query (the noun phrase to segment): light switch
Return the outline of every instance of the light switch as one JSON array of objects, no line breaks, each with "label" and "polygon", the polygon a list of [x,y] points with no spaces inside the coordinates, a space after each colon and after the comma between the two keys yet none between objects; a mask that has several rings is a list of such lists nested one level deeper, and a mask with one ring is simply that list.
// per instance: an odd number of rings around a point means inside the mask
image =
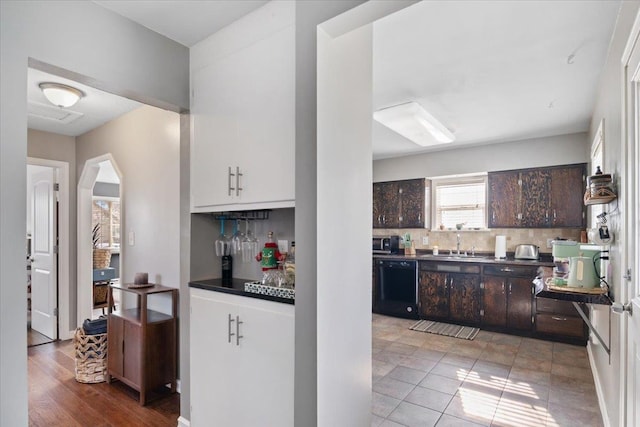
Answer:
[{"label": "light switch", "polygon": [[128,242],[129,246],[134,246],[135,244],[135,233],[132,231],[131,230],[128,234]]}]

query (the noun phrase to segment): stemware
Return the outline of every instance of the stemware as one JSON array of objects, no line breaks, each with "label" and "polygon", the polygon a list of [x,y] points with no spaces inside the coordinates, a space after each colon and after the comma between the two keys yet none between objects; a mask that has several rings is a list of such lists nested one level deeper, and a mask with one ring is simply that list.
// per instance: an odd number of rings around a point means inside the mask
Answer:
[{"label": "stemware", "polygon": [[224,227],[225,223],[225,219],[221,217],[220,222],[220,234],[219,239],[215,241],[215,245],[216,255],[220,257],[230,254],[231,242],[230,237],[225,234],[225,229]]}]

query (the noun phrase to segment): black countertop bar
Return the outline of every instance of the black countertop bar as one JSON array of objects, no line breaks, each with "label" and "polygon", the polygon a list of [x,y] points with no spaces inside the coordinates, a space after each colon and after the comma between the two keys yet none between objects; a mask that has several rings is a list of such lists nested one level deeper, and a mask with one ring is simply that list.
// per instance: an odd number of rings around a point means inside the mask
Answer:
[{"label": "black countertop bar", "polygon": [[527,266],[533,266],[554,267],[552,257],[548,256],[542,256],[537,260],[522,260],[516,259],[511,256],[503,259],[496,259],[490,255],[481,255],[471,256],[459,255],[461,256],[444,254],[440,255],[434,255],[426,253],[419,253],[415,255],[393,254],[372,254],[373,258],[378,259],[401,260],[413,260],[439,262],[471,263],[488,264],[505,264]]},{"label": "black countertop bar", "polygon": [[222,279],[218,278],[219,279],[209,279],[197,280],[189,282],[189,287],[198,288],[211,291],[226,293],[253,298],[294,305],[295,301],[292,299],[260,294],[252,292],[246,292],[243,285],[247,282],[252,282],[252,280],[244,279],[232,279],[232,285],[222,285]]}]

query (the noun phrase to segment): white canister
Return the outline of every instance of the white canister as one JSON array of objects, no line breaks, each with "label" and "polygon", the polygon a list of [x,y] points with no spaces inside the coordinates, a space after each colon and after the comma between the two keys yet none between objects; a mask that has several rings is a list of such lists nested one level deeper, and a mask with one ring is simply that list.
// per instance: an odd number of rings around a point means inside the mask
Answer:
[{"label": "white canister", "polygon": [[502,235],[498,235],[497,237],[496,235],[495,250],[495,258],[498,259],[502,259],[506,258],[506,236]]},{"label": "white canister", "polygon": [[439,254],[439,250],[438,246],[433,246],[433,255],[437,255]]}]

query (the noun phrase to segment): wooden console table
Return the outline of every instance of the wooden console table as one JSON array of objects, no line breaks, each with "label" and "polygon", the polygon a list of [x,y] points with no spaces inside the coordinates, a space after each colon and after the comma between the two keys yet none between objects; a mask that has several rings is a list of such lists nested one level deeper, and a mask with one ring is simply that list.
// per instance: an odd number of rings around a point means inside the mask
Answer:
[{"label": "wooden console table", "polygon": [[[113,284],[109,286],[108,301],[109,313],[108,318],[107,377],[107,383],[116,378],[139,392],[139,403],[144,406],[148,400],[148,391],[155,390],[170,384],[170,390],[173,394],[176,390],[177,362],[177,307],[178,289],[158,285],[142,288],[134,288],[129,284]],[[172,301],[172,311],[171,315],[148,309],[147,301],[148,295],[170,293]],[[136,308],[113,311],[113,289],[138,295]],[[120,307],[124,306],[121,300]]]}]

